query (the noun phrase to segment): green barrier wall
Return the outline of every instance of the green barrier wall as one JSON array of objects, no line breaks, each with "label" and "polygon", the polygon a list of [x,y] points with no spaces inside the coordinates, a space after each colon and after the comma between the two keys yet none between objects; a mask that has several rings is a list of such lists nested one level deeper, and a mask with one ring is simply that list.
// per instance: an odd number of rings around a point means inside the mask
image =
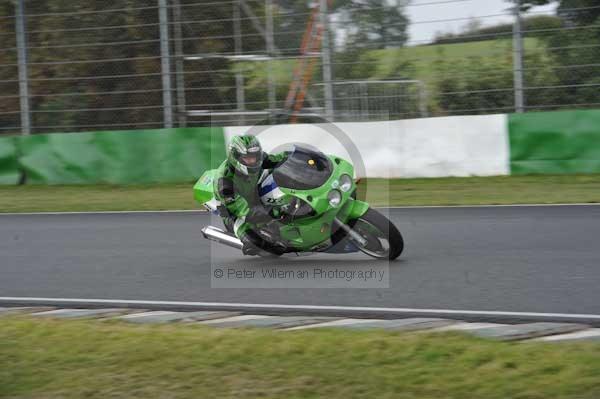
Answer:
[{"label": "green barrier wall", "polygon": [[107,183],[116,184],[180,182],[191,181],[200,176],[205,170],[216,167],[225,157],[223,128],[183,128],[178,129],[96,132],[34,135],[21,137],[19,142],[21,155],[18,162],[27,175],[27,184],[86,184]]},{"label": "green barrier wall", "polygon": [[0,137],[0,185],[14,185],[18,183],[20,178],[20,173],[18,165],[17,137],[9,136],[11,137]]},{"label": "green barrier wall", "polygon": [[600,111],[592,110],[588,111],[566,111],[519,114],[509,115],[510,162],[511,174],[557,174],[580,173],[600,173]]}]

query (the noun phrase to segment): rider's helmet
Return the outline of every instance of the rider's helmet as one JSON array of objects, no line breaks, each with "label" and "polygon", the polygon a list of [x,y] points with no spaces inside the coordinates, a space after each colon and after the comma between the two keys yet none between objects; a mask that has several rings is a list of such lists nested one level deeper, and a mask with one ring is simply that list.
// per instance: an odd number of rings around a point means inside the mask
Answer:
[{"label": "rider's helmet", "polygon": [[260,143],[256,137],[252,136],[233,136],[230,142],[228,152],[228,163],[232,166],[240,173],[244,175],[251,175],[260,172],[263,160],[263,152]]}]

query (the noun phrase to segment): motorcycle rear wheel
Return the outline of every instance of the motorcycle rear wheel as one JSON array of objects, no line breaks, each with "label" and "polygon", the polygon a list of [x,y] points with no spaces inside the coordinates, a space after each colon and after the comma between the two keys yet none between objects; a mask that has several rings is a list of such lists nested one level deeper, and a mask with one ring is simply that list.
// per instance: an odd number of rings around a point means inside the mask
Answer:
[{"label": "motorcycle rear wheel", "polygon": [[398,229],[384,216],[370,207],[365,214],[351,223],[352,229],[360,235],[367,241],[365,245],[361,245],[357,242],[353,241],[360,251],[374,258],[382,260],[394,260],[400,256],[404,248],[404,241],[402,236]]}]

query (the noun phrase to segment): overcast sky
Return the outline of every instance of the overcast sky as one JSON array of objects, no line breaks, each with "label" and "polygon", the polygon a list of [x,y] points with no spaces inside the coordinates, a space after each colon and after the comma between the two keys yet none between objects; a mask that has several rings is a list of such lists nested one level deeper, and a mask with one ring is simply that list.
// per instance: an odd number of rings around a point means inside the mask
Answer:
[{"label": "overcast sky", "polygon": [[[409,46],[431,41],[435,36],[436,32],[451,32],[458,33],[469,21],[471,17],[479,19],[485,26],[512,21],[511,16],[485,17],[491,15],[508,14],[509,3],[503,0],[469,0],[445,4],[425,5],[429,3],[434,3],[448,0],[412,0],[411,5],[407,7],[407,12],[411,22],[409,30],[410,38]],[[546,14],[552,14],[557,5],[534,7],[529,13],[533,15]],[[449,19],[463,19],[456,21],[422,23],[426,21],[445,20]]]}]

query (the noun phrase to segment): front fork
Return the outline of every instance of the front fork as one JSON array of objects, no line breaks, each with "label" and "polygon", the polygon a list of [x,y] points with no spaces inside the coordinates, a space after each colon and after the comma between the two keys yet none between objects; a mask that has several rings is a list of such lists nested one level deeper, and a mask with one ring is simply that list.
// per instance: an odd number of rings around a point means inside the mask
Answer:
[{"label": "front fork", "polygon": [[348,225],[340,220],[336,217],[333,221],[334,226],[336,229],[340,229],[346,233],[350,240],[357,243],[362,247],[366,246],[367,242],[361,235],[356,232]]},{"label": "front fork", "polygon": [[353,241],[361,246],[365,246],[367,242],[362,236],[353,230],[348,223],[361,217],[368,211],[369,207],[368,203],[351,198],[344,206],[342,209],[334,219],[333,224],[335,230],[340,229]]}]

